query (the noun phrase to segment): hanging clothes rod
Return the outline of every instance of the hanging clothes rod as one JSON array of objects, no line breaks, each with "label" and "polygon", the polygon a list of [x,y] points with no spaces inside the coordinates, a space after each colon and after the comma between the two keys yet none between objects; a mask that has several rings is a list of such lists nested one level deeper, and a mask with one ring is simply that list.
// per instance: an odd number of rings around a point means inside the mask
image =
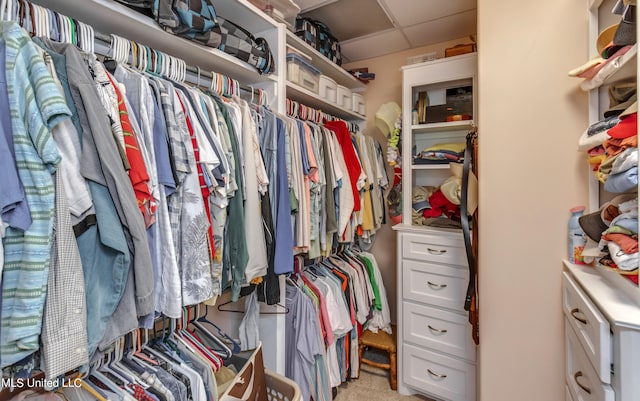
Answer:
[{"label": "hanging clothes rod", "polygon": [[318,124],[321,124],[325,121],[336,121],[336,120],[345,122],[350,132],[355,132],[359,131],[359,127],[357,124],[347,121],[342,118],[334,116],[325,112],[320,109],[313,108],[297,101],[287,98],[287,114],[292,117],[298,118],[302,120],[312,121]]},{"label": "hanging clothes rod", "polygon": [[[186,62],[184,66],[185,71],[191,75],[185,74],[184,78],[189,82],[196,85],[211,88],[215,85],[225,87],[229,87],[231,93],[237,93],[236,89],[245,91],[245,92],[262,96],[262,90],[241,84],[236,80],[220,74],[203,70],[197,66],[186,65]],[[113,49],[112,49],[114,38],[120,37],[116,35],[107,35],[97,31],[94,33],[96,44],[96,52],[104,56],[113,56]],[[122,38],[130,43],[133,50],[133,46],[144,47],[149,50],[153,54],[159,55],[161,59],[167,56],[165,52],[158,51],[140,43]],[[131,54],[127,56],[133,57]],[[201,82],[204,78],[205,82]]]}]

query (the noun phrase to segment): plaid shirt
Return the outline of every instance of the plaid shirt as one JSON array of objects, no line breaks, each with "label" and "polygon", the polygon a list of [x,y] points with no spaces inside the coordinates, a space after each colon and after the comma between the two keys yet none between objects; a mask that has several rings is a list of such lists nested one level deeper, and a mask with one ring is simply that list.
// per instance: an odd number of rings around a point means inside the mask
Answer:
[{"label": "plaid shirt", "polygon": [[56,174],[56,180],[55,189],[56,193],[55,210],[56,216],[51,257],[51,265],[48,278],[47,293],[43,320],[42,335],[42,366],[47,378],[52,380],[59,376],[80,366],[88,363],[88,351],[86,297],[83,271],[77,243],[71,224],[69,208],[61,174]]}]

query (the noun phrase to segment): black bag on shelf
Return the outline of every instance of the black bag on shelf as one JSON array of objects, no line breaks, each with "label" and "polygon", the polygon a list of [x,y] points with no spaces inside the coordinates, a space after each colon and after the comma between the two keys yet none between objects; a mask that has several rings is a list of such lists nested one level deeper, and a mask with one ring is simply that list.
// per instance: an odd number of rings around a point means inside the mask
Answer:
[{"label": "black bag on shelf", "polygon": [[159,25],[165,30],[172,33],[198,42],[207,46],[217,48],[220,44],[219,39],[219,35],[213,31],[217,24],[217,17],[212,0],[115,0],[120,3],[154,18]]},{"label": "black bag on shelf", "polygon": [[331,32],[327,25],[320,21],[305,17],[297,17],[296,22],[295,31],[296,35],[312,46],[323,55],[338,65],[342,65],[342,57],[340,45],[338,40]]},{"label": "black bag on shelf", "polygon": [[255,38],[250,32],[229,20],[219,17],[215,30],[219,36],[219,44],[218,49],[239,59],[255,67],[262,74],[269,74],[275,71],[275,63],[267,41],[263,38]]}]

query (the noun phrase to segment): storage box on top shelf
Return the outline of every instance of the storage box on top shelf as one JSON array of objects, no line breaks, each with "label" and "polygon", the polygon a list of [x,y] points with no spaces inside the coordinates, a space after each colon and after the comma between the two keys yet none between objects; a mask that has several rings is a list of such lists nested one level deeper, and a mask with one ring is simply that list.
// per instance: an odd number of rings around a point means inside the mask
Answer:
[{"label": "storage box on top shelf", "polygon": [[360,94],[356,93],[352,93],[352,110],[356,113],[357,113],[361,115],[365,115],[365,104],[364,97]]},{"label": "storage box on top shelf", "polygon": [[337,85],[336,81],[329,77],[323,74],[320,77],[319,87],[320,85],[319,91],[320,97],[330,102],[335,103],[337,102]]},{"label": "storage box on top shelf", "polygon": [[294,53],[287,54],[287,79],[292,82],[316,94],[319,92],[319,83],[321,71],[299,55]]},{"label": "storage box on top shelf", "polygon": [[352,91],[346,87],[341,85],[337,85],[337,102],[336,100],[337,105],[343,108],[350,110],[352,109]]}]

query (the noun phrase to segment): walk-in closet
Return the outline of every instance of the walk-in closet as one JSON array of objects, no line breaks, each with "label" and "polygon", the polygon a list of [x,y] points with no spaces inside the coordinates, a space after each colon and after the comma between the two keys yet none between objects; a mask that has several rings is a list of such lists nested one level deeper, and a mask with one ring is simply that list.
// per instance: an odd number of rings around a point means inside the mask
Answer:
[{"label": "walk-in closet", "polygon": [[499,3],[482,0],[0,0],[0,401],[640,401],[640,291],[638,286],[637,11],[636,0],[578,0]]}]

